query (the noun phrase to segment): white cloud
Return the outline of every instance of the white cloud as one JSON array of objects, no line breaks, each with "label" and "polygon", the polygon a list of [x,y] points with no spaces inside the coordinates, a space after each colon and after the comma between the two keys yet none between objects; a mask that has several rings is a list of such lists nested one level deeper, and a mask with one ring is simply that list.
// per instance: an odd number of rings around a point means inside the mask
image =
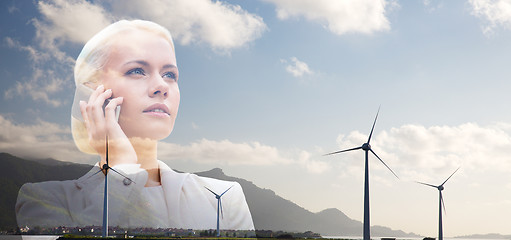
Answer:
[{"label": "white cloud", "polygon": [[[156,0],[140,1],[101,1],[93,4],[89,1],[73,0],[37,1],[38,9],[42,17],[38,19],[31,19],[36,30],[35,45],[24,45],[13,39],[8,37],[4,39],[9,47],[28,53],[32,66],[32,75],[25,80],[14,82],[12,87],[4,91],[4,97],[11,98],[18,96],[24,97],[29,96],[36,101],[43,101],[54,107],[62,106],[62,101],[51,96],[72,85],[74,59],[61,49],[65,44],[72,43],[82,45],[96,33],[116,19],[137,17],[155,21],[169,28],[176,40],[182,44],[188,44],[194,42],[203,42],[210,45],[213,49],[227,52],[232,48],[241,47],[258,38],[267,29],[261,17],[247,12],[239,6],[218,1],[214,2],[207,0],[187,0],[165,1]],[[117,12],[111,13],[106,10],[109,4]]]},{"label": "white cloud", "polygon": [[41,1],[38,2],[38,9],[42,16],[42,19],[33,19],[32,22],[36,30],[36,35],[35,39],[38,45],[24,45],[12,38],[6,37],[5,41],[9,47],[14,48],[27,53],[31,62],[31,75],[24,80],[15,81],[12,86],[4,92],[4,97],[8,99],[16,97],[29,97],[36,101],[42,101],[54,107],[62,106],[63,101],[55,98],[56,94],[61,91],[72,85],[72,71],[74,64],[74,59],[61,50],[60,46],[68,42],[75,43],[84,43],[96,32],[109,23],[104,11],[100,7],[93,5],[88,2],[75,0],[71,1],[56,0],[51,2]]},{"label": "white cloud", "polygon": [[6,152],[23,158],[38,159],[52,158],[63,161],[84,162],[91,162],[91,156],[80,152],[75,146],[71,136],[71,131],[69,126],[64,126],[39,120],[36,124],[30,125],[16,124],[0,114],[0,152]]},{"label": "white cloud", "polygon": [[303,0],[264,0],[276,5],[278,18],[284,20],[294,17],[304,17],[308,20],[320,22],[333,33],[340,35],[348,33],[356,33],[371,34],[378,31],[386,31],[390,29],[390,24],[386,16],[386,11],[398,5],[394,1],[376,0],[345,0],[341,1],[319,0],[315,1]]},{"label": "white cloud", "polygon": [[15,12],[20,12],[20,9],[13,5],[12,5],[7,8],[7,9],[10,14],[14,13]]},{"label": "white cloud", "polygon": [[443,7],[443,1],[434,1],[438,3],[433,3],[432,0],[423,0],[423,3],[426,8],[427,11],[429,12],[433,12]]},{"label": "white cloud", "polygon": [[[115,19],[129,18],[140,18],[154,21],[168,28],[177,42],[185,45],[196,42],[205,42],[215,49],[224,50],[241,47],[260,37],[267,28],[261,17],[247,12],[239,6],[219,1],[213,2],[209,0],[178,0],[172,1],[154,0],[140,1],[136,0],[116,1],[104,1],[94,4],[87,1],[72,0],[72,1],[56,0],[52,2],[39,2],[39,9],[45,21],[33,20],[37,30],[37,36],[41,41],[41,45],[51,50],[56,45],[66,42],[84,43],[97,32],[109,24]],[[109,5],[114,11],[109,13],[104,9]]]},{"label": "white cloud", "polygon": [[94,34],[112,22],[112,18],[108,14],[101,6],[95,5],[86,1],[74,0],[69,1],[63,0],[57,0],[49,2],[38,1],[38,9],[42,16],[42,19],[33,19],[32,22],[36,29],[36,39],[39,44],[40,50],[46,52],[59,64],[70,67],[74,66],[75,59],[69,56],[59,48],[66,43],[72,43],[83,44],[89,40]]},{"label": "white cloud", "polygon": [[[7,99],[11,99],[15,97],[13,96],[29,97],[36,101],[42,101],[54,107],[58,107],[62,105],[63,102],[57,99],[50,98],[50,95],[59,90],[61,90],[61,86],[64,86],[65,82],[64,80],[57,78],[52,78],[49,83],[40,84],[35,80],[38,78],[33,78],[35,79],[27,82],[23,82],[17,81],[15,85],[4,92],[4,97]],[[39,75],[37,69],[34,75]]]},{"label": "white cloud", "polygon": [[[199,163],[222,165],[268,166],[280,166],[294,164],[298,164],[311,173],[322,173],[330,168],[326,163],[312,160],[309,153],[305,151],[298,151],[288,154],[284,154],[276,148],[256,142],[246,143],[235,143],[228,140],[214,141],[203,139],[188,145],[182,145],[160,142],[158,147],[159,159],[170,160],[187,160]],[[54,158],[58,160],[75,162],[90,163],[97,161],[97,157],[80,152],[76,147],[72,138],[70,127],[39,120],[33,125],[16,124],[0,114],[0,152],[6,152],[23,158],[36,159]]]},{"label": "white cloud", "polygon": [[[46,62],[51,62],[52,58],[50,53],[42,51],[40,51],[32,46],[25,46],[12,38],[6,37],[5,41],[8,47],[17,49],[28,53],[32,66],[32,74],[27,81],[16,81],[12,87],[4,91],[4,97],[7,99],[11,99],[16,96],[32,98],[35,101],[42,101],[54,107],[60,106],[63,102],[60,100],[52,98],[51,96],[61,90],[67,85],[65,80],[60,77],[60,74],[56,74],[60,71],[55,69],[62,69],[58,64],[50,66],[43,64]],[[64,68],[62,71],[67,72]],[[68,73],[71,70],[67,70]]]},{"label": "white cloud", "polygon": [[313,72],[306,63],[299,60],[295,57],[293,57],[289,60],[291,61],[290,65],[286,60],[282,60],[280,61],[286,64],[287,64],[286,68],[286,71],[293,75],[295,77],[301,77],[305,75],[309,75],[313,74]]},{"label": "white cloud", "polygon": [[[199,163],[221,165],[268,166],[283,166],[293,164],[298,164],[311,173],[321,173],[327,171],[330,167],[325,163],[311,159],[309,152],[296,150],[290,153],[284,153],[276,148],[256,142],[246,143],[235,143],[228,140],[216,141],[204,139],[187,145],[182,145],[164,142],[160,142],[158,148],[159,159],[169,160],[187,160]],[[77,149],[71,136],[71,127],[39,120],[34,125],[17,124],[0,114],[0,152],[6,152],[23,158],[36,159],[54,158],[58,160],[87,163],[93,163],[98,160],[96,156],[82,153]]]},{"label": "white cloud", "polygon": [[132,0],[128,1],[111,1],[115,14],[119,17],[128,16],[137,17],[154,21],[168,28],[177,42],[185,45],[198,42],[206,43],[214,49],[223,51],[244,46],[250,42],[260,37],[267,28],[262,18],[254,14],[249,13],[239,6],[220,1],[213,2],[209,0],[177,0],[173,1],[153,0],[143,1]]},{"label": "white cloud", "polygon": [[97,32],[112,22],[112,18],[101,6],[93,4],[87,1],[73,0],[55,0],[51,2],[38,1],[38,8],[43,17],[44,21],[34,20],[37,31],[37,38],[42,40],[41,45],[49,49],[54,45],[66,42],[70,42],[83,44]]},{"label": "white cloud", "polygon": [[327,171],[330,167],[325,161],[320,161],[311,159],[310,156],[311,154],[305,151],[301,151],[297,163],[299,164],[310,172],[313,173],[322,173]]},{"label": "white cloud", "polygon": [[163,142],[159,143],[158,151],[159,159],[172,160],[187,160],[199,163],[205,163],[221,165],[235,165],[258,166],[279,166],[293,164],[298,164],[312,173],[321,173],[325,171],[329,168],[326,163],[312,160],[309,153],[305,151],[296,151],[295,153],[285,154],[278,150],[277,148],[265,145],[258,142],[244,143],[235,143],[228,140],[214,141],[204,139],[187,145],[182,145]]},{"label": "white cloud", "polygon": [[511,0],[469,0],[472,10],[471,14],[483,20],[484,21],[483,30],[484,35],[492,35],[495,29],[500,26],[504,28],[511,29]]},{"label": "white cloud", "polygon": [[292,162],[291,159],[281,156],[276,148],[264,145],[257,142],[247,143],[234,143],[228,140],[214,141],[203,139],[185,146],[171,143],[160,142],[159,149],[159,157],[163,159],[173,160],[174,159],[187,159],[198,162],[208,163],[213,162],[213,163],[237,165],[252,165],[256,166],[280,164],[288,164]]},{"label": "white cloud", "polygon": [[18,50],[26,52],[29,56],[30,60],[34,62],[39,62],[43,61],[48,60],[50,56],[46,53],[40,51],[35,48],[36,47],[30,46],[26,46],[22,44],[18,41],[9,37],[4,38],[5,42],[9,48],[14,48]]},{"label": "white cloud", "polygon": [[[432,174],[442,173],[447,176],[458,167],[474,172],[490,171],[501,172],[511,172],[511,163],[508,150],[511,149],[511,132],[508,124],[496,124],[484,127],[473,123],[468,123],[457,126],[433,126],[428,128],[418,125],[405,125],[375,134],[370,142],[374,151],[401,177],[428,180]],[[367,141],[367,135],[356,131],[346,135],[339,135],[338,140],[340,149],[356,147]],[[345,154],[344,158],[355,159],[362,159],[363,155],[360,151],[356,151],[357,154]],[[375,162],[372,166],[380,170],[387,171],[383,165]],[[363,167],[362,163],[358,166]]]},{"label": "white cloud", "polygon": [[59,48],[66,43],[76,43],[83,44],[93,35],[111,22],[110,18],[102,7],[94,5],[86,1],[71,0],[73,1],[56,0],[51,2],[43,1],[38,2],[38,9],[42,16],[42,19],[33,19],[32,22],[36,30],[35,45],[25,45],[9,37],[4,38],[8,47],[17,49],[27,53],[31,62],[31,76],[21,80],[13,82],[13,86],[4,91],[4,97],[8,99],[16,97],[29,97],[36,101],[42,101],[54,107],[62,106],[63,101],[55,98],[56,94],[61,91],[72,86],[72,72],[75,60]]}]

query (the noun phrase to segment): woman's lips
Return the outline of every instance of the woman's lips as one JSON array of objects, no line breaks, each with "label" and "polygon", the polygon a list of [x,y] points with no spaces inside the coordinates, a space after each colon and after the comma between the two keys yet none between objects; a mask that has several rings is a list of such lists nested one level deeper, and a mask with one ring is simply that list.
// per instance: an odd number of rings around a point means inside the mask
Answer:
[{"label": "woman's lips", "polygon": [[155,104],[154,104],[145,109],[143,112],[152,116],[162,117],[166,117],[170,116],[169,110],[167,106],[165,104],[157,103]]}]

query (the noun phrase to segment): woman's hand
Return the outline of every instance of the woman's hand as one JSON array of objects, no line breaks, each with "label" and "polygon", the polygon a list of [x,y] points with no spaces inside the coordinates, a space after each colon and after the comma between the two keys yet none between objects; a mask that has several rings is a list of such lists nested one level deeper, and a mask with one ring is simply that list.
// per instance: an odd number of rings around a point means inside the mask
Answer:
[{"label": "woman's hand", "polygon": [[137,155],[132,145],[117,121],[115,110],[117,106],[122,104],[124,98],[120,97],[112,98],[103,110],[103,106],[106,100],[112,97],[112,90],[110,89],[105,90],[104,86],[100,85],[91,95],[88,102],[82,101],[80,103],[80,109],[88,132],[89,140],[89,144],[101,155],[101,166],[106,162],[106,140],[108,135],[108,163],[111,167],[118,164],[133,163],[137,163]]}]

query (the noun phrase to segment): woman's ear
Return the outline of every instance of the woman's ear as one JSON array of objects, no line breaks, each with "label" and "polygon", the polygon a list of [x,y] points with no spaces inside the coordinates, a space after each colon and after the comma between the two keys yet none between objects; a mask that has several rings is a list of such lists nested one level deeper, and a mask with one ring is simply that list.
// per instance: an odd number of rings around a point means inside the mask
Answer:
[{"label": "woman's ear", "polygon": [[86,82],[82,84],[92,89],[93,90],[94,90],[100,85],[96,82]]}]

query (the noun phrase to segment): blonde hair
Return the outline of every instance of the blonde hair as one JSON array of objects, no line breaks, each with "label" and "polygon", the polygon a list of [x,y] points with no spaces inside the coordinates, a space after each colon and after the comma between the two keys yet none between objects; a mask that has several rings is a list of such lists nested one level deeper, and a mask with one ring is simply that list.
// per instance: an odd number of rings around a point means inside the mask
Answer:
[{"label": "blonde hair", "polygon": [[[130,31],[140,30],[159,35],[169,42],[173,51],[175,52],[174,44],[170,32],[162,26],[154,22],[142,20],[121,20],[111,24],[93,36],[84,46],[76,60],[74,71],[75,86],[84,85],[88,84],[95,85],[100,81],[100,74],[109,56],[111,48],[118,34]],[[96,151],[90,146],[88,136],[87,130],[83,121],[77,118],[72,113],[71,120],[72,133],[75,144],[80,151],[91,154],[96,154]],[[78,90],[75,94],[72,108],[72,112],[79,112],[80,106],[79,107]]]}]

